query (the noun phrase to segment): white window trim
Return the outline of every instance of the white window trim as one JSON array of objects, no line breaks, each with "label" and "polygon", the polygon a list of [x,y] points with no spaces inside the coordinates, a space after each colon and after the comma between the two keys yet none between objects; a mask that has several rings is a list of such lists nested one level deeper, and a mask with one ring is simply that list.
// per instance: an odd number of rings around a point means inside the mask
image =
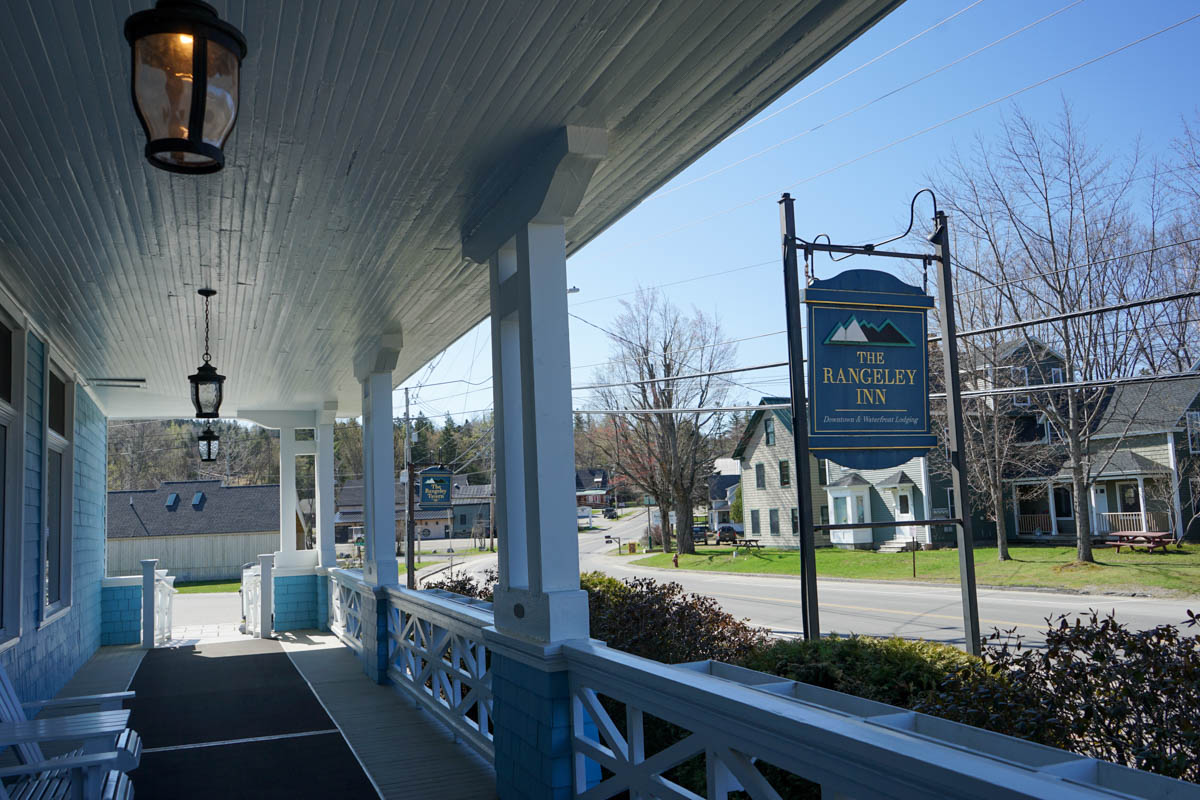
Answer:
[{"label": "white window trim", "polygon": [[[774,536],[778,536],[782,535],[782,521],[779,508],[770,508],[768,511],[768,535]],[[772,530],[772,523],[776,528],[778,530]],[[774,517],[774,524],[772,521],[772,513]]]},{"label": "white window trim", "polygon": [[1053,486],[1052,492],[1064,491],[1067,492],[1070,502],[1065,504],[1066,508],[1062,508],[1056,498],[1054,502],[1055,517],[1059,520],[1074,520],[1074,507],[1072,495],[1074,490],[1069,486],[1063,485]]},{"label": "white window trim", "polygon": [[1189,449],[1189,453],[1195,455],[1200,454],[1200,411],[1192,411],[1188,410],[1185,415],[1185,422]]},{"label": "white window trim", "polygon": [[[1028,366],[1010,366],[1010,377],[1014,386],[1016,385],[1029,386]],[[1022,407],[1029,407],[1032,403],[1030,394],[1020,395],[1013,394],[1013,401],[1015,406]],[[1020,384],[1016,383],[1020,375]]]},{"label": "white window trim", "polygon": [[20,642],[21,631],[23,588],[22,574],[24,532],[23,528],[26,376],[26,326],[20,324],[18,315],[5,313],[5,309],[0,306],[0,319],[12,332],[12,404],[0,400],[0,420],[8,429],[4,450],[0,454],[5,460],[5,485],[0,488],[5,493],[4,514],[0,522],[0,548],[3,548],[2,607],[0,614],[0,652]]},{"label": "white window trim", "polygon": [[1056,384],[1064,382],[1064,370],[1060,367],[1053,367],[1050,369],[1051,383]]},{"label": "white window trim", "polygon": [[[73,604],[73,559],[74,407],[75,383],[70,374],[53,361],[49,347],[46,347],[43,376],[42,430],[43,434],[41,495],[41,535],[39,539],[39,583],[37,591],[40,610],[40,627],[44,627],[68,614]],[[48,540],[49,510],[47,500],[49,454],[52,449],[62,454],[62,467],[63,471],[60,504],[60,548],[62,556],[59,566],[59,601],[49,605],[44,602],[46,576],[42,574],[46,561],[45,548]],[[65,386],[64,409],[64,427],[69,439],[49,429],[49,403],[50,377],[53,372]]]}]

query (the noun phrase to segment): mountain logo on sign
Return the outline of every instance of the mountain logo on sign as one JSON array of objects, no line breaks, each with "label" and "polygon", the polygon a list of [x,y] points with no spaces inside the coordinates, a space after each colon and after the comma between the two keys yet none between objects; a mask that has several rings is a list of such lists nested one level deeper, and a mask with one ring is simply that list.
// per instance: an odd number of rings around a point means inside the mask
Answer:
[{"label": "mountain logo on sign", "polygon": [[861,322],[852,314],[848,319],[837,324],[825,339],[823,344],[860,346],[865,345],[903,347],[915,347],[912,341],[889,320],[885,320],[881,325],[876,325],[869,322]]}]

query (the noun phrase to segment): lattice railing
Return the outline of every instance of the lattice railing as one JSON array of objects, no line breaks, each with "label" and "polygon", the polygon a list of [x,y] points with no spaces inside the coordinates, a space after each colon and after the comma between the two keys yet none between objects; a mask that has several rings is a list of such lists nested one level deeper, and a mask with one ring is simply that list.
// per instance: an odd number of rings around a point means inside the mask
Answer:
[{"label": "lattice railing", "polygon": [[447,593],[389,588],[387,627],[389,640],[388,677],[418,704],[435,715],[461,739],[490,760],[494,759],[492,724],[492,681],[488,649],[483,642],[483,629],[493,623],[493,616],[488,605]]},{"label": "lattice railing", "polygon": [[346,644],[360,653],[363,646],[362,598],[365,592],[370,591],[353,574],[342,570],[331,570],[329,574],[329,629]]},{"label": "lattice railing", "polygon": [[1175,780],[845,694],[718,662],[670,666],[589,642],[566,642],[561,649],[569,670],[574,796],[580,800],[601,800],[612,797],[728,800],[731,795],[763,800],[812,795],[819,784],[822,797],[843,800],[874,798],[1090,798],[1182,796],[1188,785]]}]

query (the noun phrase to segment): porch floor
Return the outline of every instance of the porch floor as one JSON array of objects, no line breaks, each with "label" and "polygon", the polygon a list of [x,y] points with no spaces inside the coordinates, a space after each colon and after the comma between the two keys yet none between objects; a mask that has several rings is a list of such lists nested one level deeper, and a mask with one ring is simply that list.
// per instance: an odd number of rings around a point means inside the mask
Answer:
[{"label": "porch floor", "polygon": [[270,640],[243,639],[145,651],[132,647],[104,647],[80,670],[59,696],[125,690],[128,686],[139,693],[132,705],[131,725],[144,737],[142,765],[130,775],[142,797],[304,797],[313,796],[456,799],[496,797],[494,768],[390,687],[377,685],[367,678],[354,655],[332,635],[294,631]]}]

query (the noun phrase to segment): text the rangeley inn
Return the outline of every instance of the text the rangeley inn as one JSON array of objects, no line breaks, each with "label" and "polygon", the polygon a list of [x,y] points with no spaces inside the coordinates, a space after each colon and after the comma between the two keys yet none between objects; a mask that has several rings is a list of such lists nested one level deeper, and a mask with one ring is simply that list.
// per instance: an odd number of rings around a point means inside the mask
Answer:
[{"label": "text the rangeley inn", "polygon": [[896,386],[914,386],[920,372],[916,369],[886,367],[885,353],[877,351],[857,351],[855,354],[858,366],[838,367],[822,367],[821,380],[823,384],[849,384],[855,388],[855,404],[867,406],[887,404],[887,387]]}]

